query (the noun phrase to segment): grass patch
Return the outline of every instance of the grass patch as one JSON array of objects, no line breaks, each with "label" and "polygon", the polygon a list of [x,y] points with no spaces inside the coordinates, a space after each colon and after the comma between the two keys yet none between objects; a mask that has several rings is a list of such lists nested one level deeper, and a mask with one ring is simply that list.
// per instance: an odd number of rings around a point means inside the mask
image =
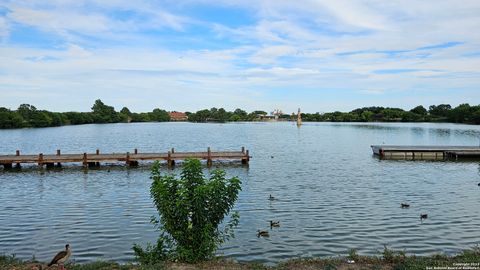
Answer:
[{"label": "grass patch", "polygon": [[[428,267],[453,267],[457,264],[465,264],[479,268],[480,258],[480,247],[471,248],[453,256],[448,256],[444,254],[440,254],[429,256],[410,256],[406,255],[405,251],[397,251],[384,247],[384,250],[379,253],[380,256],[364,256],[360,255],[353,249],[349,251],[347,257],[329,258],[297,258],[288,260],[280,263],[275,266],[267,266],[259,262],[240,263],[232,260],[220,258],[193,264],[166,262],[150,265],[120,264],[113,262],[100,261],[83,264],[67,263],[65,267],[69,270],[156,270],[161,269],[184,270],[204,270],[208,269],[219,270],[292,270],[296,269],[305,270],[361,270],[365,269],[382,270],[424,270]],[[35,269],[40,270],[39,265],[44,270],[56,270],[56,267],[47,268],[45,263],[36,262],[34,258],[28,261],[24,261],[20,260],[13,255],[0,255],[0,270],[30,270]],[[356,263],[349,263],[348,260],[354,260]]]}]

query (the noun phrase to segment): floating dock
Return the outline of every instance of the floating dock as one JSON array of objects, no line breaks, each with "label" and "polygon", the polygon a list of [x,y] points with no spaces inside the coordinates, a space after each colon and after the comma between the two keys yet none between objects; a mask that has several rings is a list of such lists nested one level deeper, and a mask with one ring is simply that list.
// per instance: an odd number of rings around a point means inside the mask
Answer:
[{"label": "floating dock", "polygon": [[394,159],[401,160],[399,159],[412,160],[455,160],[467,158],[476,159],[480,159],[480,147],[476,146],[411,146],[389,145],[371,145],[373,153],[383,159]]},{"label": "floating dock", "polygon": [[175,152],[174,148],[165,153],[140,153],[136,148],[132,153],[128,152],[124,153],[102,153],[97,149],[95,153],[69,154],[64,154],[58,149],[55,154],[50,155],[41,153],[37,155],[22,155],[18,149],[15,155],[0,155],[0,165],[7,169],[15,167],[19,167],[23,164],[36,164],[41,167],[45,166],[48,168],[62,165],[62,163],[79,163],[86,167],[92,167],[99,166],[101,162],[125,162],[126,165],[133,166],[138,166],[139,161],[165,161],[170,168],[178,161],[184,160],[190,158],[203,160],[207,160],[207,166],[211,167],[213,160],[239,160],[244,164],[248,164],[251,157],[248,150],[242,147],[240,151],[211,151],[209,146],[206,152]]}]

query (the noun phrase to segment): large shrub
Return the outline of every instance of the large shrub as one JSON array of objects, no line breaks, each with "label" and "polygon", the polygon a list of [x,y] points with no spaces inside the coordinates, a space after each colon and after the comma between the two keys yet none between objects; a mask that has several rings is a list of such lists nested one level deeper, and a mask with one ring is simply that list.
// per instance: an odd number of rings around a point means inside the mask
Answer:
[{"label": "large shrub", "polygon": [[227,180],[224,170],[213,170],[209,179],[204,176],[200,161],[189,158],[183,165],[179,180],[172,174],[161,174],[159,162],[155,163],[152,168],[152,178],[151,195],[161,218],[151,218],[161,233],[155,245],[149,244],[145,250],[134,244],[134,250],[138,260],[144,264],[152,264],[165,260],[176,260],[186,262],[196,262],[212,258],[218,246],[233,236],[233,229],[238,223],[239,215],[235,211],[223,228],[219,227],[234,205],[241,187],[241,182],[236,176]]}]

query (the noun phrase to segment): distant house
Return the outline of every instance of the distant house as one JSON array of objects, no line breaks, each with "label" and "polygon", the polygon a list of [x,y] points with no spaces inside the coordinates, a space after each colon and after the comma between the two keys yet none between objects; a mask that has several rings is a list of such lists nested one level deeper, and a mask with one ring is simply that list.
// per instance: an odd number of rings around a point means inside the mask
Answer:
[{"label": "distant house", "polygon": [[188,120],[188,116],[185,113],[181,112],[171,111],[173,112],[169,112],[170,120],[173,121],[186,121]]}]

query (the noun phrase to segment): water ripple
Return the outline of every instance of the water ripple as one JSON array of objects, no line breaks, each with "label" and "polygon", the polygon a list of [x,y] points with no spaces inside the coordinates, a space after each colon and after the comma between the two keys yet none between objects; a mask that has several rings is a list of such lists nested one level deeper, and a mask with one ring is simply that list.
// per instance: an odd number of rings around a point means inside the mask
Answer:
[{"label": "water ripple", "polygon": [[[442,124],[355,124],[307,123],[299,129],[289,123],[192,124],[188,123],[146,123],[139,124],[90,125],[40,129],[0,130],[0,153],[14,153],[17,148],[30,153],[53,152],[59,147],[63,153],[93,151],[101,145],[101,152],[125,152],[137,148],[141,151],[166,151],[174,146],[179,151],[201,150],[209,146],[219,149],[236,149],[240,146],[246,146],[253,156],[249,168],[230,163],[221,164],[229,176],[238,175],[242,180],[242,190],[235,208],[241,215],[235,238],[219,249],[218,253],[241,261],[246,260],[274,263],[293,257],[346,255],[350,248],[357,248],[360,254],[378,255],[384,245],[420,255],[442,252],[453,253],[480,243],[480,208],[479,163],[383,161],[373,158],[369,145],[382,143],[399,144],[477,145],[480,126]],[[71,243],[74,254],[71,259],[80,262],[108,259],[125,262],[133,259],[132,245],[154,241],[158,234],[149,222],[151,216],[156,214],[149,193],[149,162],[135,169],[106,164],[98,169],[84,171],[76,165],[65,164],[62,169],[52,171],[40,170],[33,166],[27,166],[16,172],[0,172],[0,253],[15,253],[18,257],[28,259],[35,255],[37,259],[47,261],[67,243]],[[260,229],[270,231],[270,238],[258,238],[255,232]],[[270,229],[268,220],[279,220],[282,227]],[[409,209],[399,208],[402,201],[412,205]],[[428,213],[428,219],[420,221],[420,213]],[[273,201],[267,200],[270,194],[277,198]]]}]

